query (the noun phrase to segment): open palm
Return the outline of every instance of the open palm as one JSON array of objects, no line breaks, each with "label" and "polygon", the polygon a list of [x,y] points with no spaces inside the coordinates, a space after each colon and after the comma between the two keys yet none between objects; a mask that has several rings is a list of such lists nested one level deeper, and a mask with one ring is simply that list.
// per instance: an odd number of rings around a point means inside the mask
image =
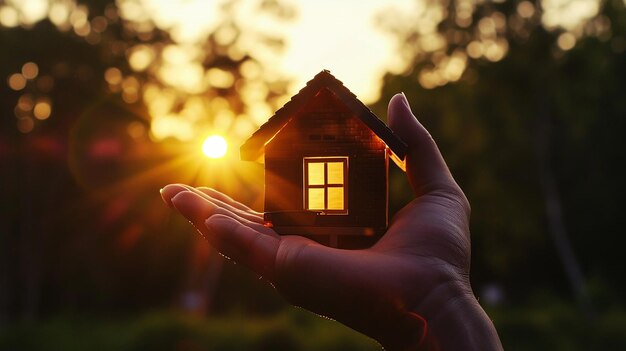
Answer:
[{"label": "open palm", "polygon": [[[379,341],[388,349],[416,349],[420,344],[426,348],[455,349],[455,345],[467,349],[473,349],[461,336],[455,341],[444,337],[451,329],[464,327],[458,312],[469,312],[472,322],[482,322],[486,317],[474,299],[469,282],[470,242],[468,225],[469,219],[469,205],[461,190],[453,179],[436,145],[428,133],[412,114],[404,95],[398,93],[389,103],[390,128],[408,144],[407,173],[416,198],[394,217],[385,235],[372,248],[361,250],[344,250],[327,247],[300,236],[281,236],[263,225],[263,215],[215,190],[175,184],[166,186],[161,192],[164,200],[192,222],[213,247],[226,256],[250,268],[271,282],[290,303],[336,320]],[[481,330],[488,337],[495,335],[495,330]],[[475,349],[490,349],[483,346]]]}]

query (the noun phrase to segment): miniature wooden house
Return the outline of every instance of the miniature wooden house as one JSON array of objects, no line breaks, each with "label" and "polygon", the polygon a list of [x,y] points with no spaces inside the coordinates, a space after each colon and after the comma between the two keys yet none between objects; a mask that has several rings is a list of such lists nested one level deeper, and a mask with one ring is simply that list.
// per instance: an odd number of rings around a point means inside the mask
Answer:
[{"label": "miniature wooden house", "polygon": [[388,166],[390,158],[403,169],[406,144],[402,141],[337,79],[325,70],[315,76],[305,87],[280,109],[243,144],[240,151],[242,160],[265,162],[265,223],[281,234],[294,234],[306,236],[327,245],[345,248],[360,248],[370,246],[386,231],[388,219]]}]

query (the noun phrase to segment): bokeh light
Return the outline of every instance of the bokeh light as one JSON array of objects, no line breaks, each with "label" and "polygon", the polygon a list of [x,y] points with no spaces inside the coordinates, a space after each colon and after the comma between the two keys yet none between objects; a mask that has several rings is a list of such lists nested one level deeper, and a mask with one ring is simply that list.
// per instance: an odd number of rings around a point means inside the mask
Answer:
[{"label": "bokeh light", "polygon": [[33,62],[26,62],[22,67],[22,75],[27,79],[32,79],[36,78],[39,72],[39,69],[37,64]]},{"label": "bokeh light", "polygon": [[42,100],[42,101],[37,102],[33,110],[33,116],[39,120],[44,120],[49,118],[52,110],[50,102],[46,100]]},{"label": "bokeh light", "polygon": [[26,79],[23,75],[19,73],[15,73],[10,76],[7,80],[7,82],[10,88],[16,91],[18,91],[24,89],[26,85]]},{"label": "bokeh light", "polygon": [[6,6],[0,6],[0,23],[2,26],[9,27],[14,27],[18,25],[19,23],[19,15],[16,9],[12,7]]}]

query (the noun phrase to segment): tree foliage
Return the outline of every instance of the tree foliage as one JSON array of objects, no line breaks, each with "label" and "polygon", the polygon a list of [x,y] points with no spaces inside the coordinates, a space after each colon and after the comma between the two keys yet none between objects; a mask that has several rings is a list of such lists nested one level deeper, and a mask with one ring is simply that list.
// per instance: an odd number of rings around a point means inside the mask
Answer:
[{"label": "tree foliage", "polygon": [[[557,22],[549,2],[474,2],[460,1],[428,2],[429,6],[404,18],[435,18],[431,28],[418,21],[381,22],[400,38],[399,46],[408,63],[404,72],[386,77],[381,102],[387,101],[395,92],[404,91],[413,105],[415,113],[437,140],[458,181],[466,191],[472,204],[473,276],[478,293],[495,282],[501,286],[509,299],[519,301],[547,288],[568,296],[593,296],[593,305],[600,306],[620,302],[626,287],[620,277],[625,273],[620,262],[620,251],[625,242],[620,234],[624,168],[617,160],[625,146],[623,138],[626,94],[626,67],[625,63],[626,9],[622,1],[599,1],[596,13],[592,8],[576,22],[569,21],[566,2],[561,9],[562,22]],[[562,238],[564,233],[576,258],[572,263],[561,250]],[[581,267],[584,278],[576,288],[576,265]]]},{"label": "tree foliage", "polygon": [[[282,49],[281,33],[253,27],[257,20],[266,20],[278,27],[294,15],[293,10],[278,0],[226,1],[214,7],[214,22],[198,37],[186,38],[176,24],[154,15],[145,1],[59,1],[37,2],[42,8],[14,1],[0,3],[0,107],[3,117],[0,123],[0,186],[2,193],[0,216],[0,322],[29,319],[63,310],[127,311],[177,303],[196,288],[201,300],[189,308],[207,308],[202,296],[214,293],[205,282],[218,279],[221,258],[188,230],[185,222],[171,218],[158,197],[158,188],[169,182],[200,182],[200,173],[209,173],[218,181],[202,185],[223,186],[219,181],[229,177],[229,190],[245,188],[245,178],[233,176],[217,166],[206,167],[196,143],[210,133],[225,135],[235,146],[265,120],[284,98],[287,80],[266,63]],[[253,204],[259,192],[241,191],[243,200]],[[254,21],[242,15],[243,10],[254,13]]]}]

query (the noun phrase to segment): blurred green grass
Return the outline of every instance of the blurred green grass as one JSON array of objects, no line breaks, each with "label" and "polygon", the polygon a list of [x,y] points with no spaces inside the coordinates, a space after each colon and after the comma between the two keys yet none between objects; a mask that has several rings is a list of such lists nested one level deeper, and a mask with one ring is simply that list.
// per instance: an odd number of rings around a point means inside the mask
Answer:
[{"label": "blurred green grass", "polygon": [[0,331],[0,350],[48,350],[52,351],[107,350],[132,351],[149,350],[222,350],[226,351],[247,350],[259,351],[268,350],[364,350],[380,350],[380,346],[372,340],[338,323],[295,308],[291,308],[271,317],[252,317],[242,314],[213,317],[202,317],[174,311],[159,311],[127,319],[90,319],[89,317],[61,316],[39,323],[14,325]]},{"label": "blurred green grass", "polygon": [[600,311],[595,310],[585,311],[571,301],[558,298],[550,294],[545,293],[534,295],[526,304],[494,308],[486,308],[487,313],[492,319],[497,329],[505,350],[548,350],[555,351],[600,350],[623,350],[626,343],[626,310],[620,305],[606,306]]},{"label": "blurred green grass", "polygon": [[[233,313],[212,317],[205,317],[172,310],[164,310],[131,317],[105,318],[99,317],[60,315],[42,322],[16,324],[0,331],[0,350],[48,350],[52,351],[105,350],[135,351],[148,350],[156,351],[165,350],[250,350],[254,351],[273,350],[347,350],[381,350],[380,346],[372,340],[334,321],[322,318],[296,308],[288,308],[271,316],[252,316],[242,313]],[[524,306],[500,306],[487,309],[497,328],[505,348],[509,350],[621,350],[626,343],[626,310],[620,306],[612,306],[588,319],[573,302],[560,299],[550,295],[541,295],[532,299]]]}]

